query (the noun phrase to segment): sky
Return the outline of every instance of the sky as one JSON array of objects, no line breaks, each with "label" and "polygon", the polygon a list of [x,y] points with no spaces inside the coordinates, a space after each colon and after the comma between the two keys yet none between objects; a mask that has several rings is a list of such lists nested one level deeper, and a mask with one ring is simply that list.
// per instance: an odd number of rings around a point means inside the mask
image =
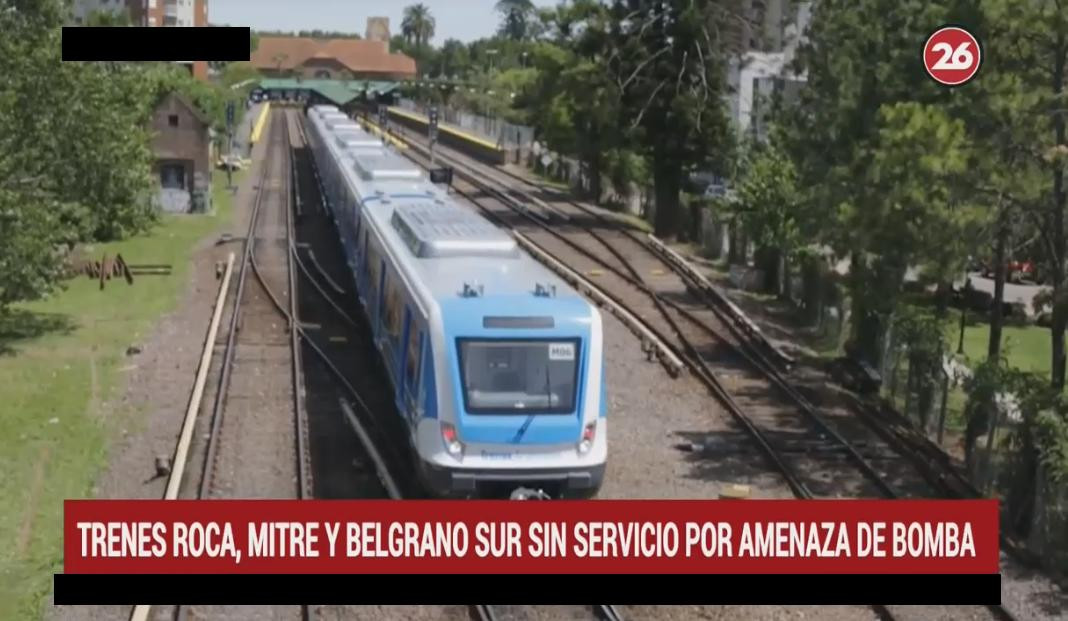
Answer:
[{"label": "sky", "polygon": [[[210,22],[217,25],[248,26],[254,29],[294,31],[314,29],[353,32],[364,36],[367,18],[373,16],[388,16],[391,34],[398,35],[404,7],[415,2],[406,0],[208,0]],[[494,9],[496,0],[421,0],[429,9],[436,22],[436,32],[432,43],[439,44],[449,37],[467,42],[492,35],[498,28],[500,18]],[[554,6],[558,0],[533,0],[536,6]]]}]

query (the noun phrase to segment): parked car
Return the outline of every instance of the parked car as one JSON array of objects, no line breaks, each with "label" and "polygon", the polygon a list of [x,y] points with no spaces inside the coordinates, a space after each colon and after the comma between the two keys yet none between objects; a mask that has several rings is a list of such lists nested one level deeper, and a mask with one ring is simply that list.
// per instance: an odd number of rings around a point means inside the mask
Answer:
[{"label": "parked car", "polygon": [[[1037,280],[1036,267],[1034,262],[1027,260],[1023,261],[1015,260],[1011,260],[1006,262],[1006,280],[1011,283],[1034,282]],[[982,272],[985,277],[990,278],[995,278],[994,267],[992,264],[986,264]]]}]

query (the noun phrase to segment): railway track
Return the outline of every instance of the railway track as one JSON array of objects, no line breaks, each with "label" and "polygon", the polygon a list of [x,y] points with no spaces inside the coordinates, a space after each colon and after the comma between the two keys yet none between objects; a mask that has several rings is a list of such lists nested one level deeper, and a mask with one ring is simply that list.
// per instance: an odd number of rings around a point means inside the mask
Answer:
[{"label": "railway track", "polygon": [[[300,221],[298,242],[292,249],[299,268],[319,300],[319,304],[308,304],[316,319],[316,330],[330,343],[339,344],[337,355],[348,361],[341,368],[356,369],[355,375],[364,379],[366,391],[353,387],[348,396],[360,403],[363,411],[371,420],[364,422],[344,397],[337,402],[344,420],[348,420],[364,445],[369,446],[367,463],[357,465],[357,473],[374,476],[381,485],[385,497],[396,500],[419,497],[421,492],[414,480],[400,473],[407,473],[410,456],[399,454],[395,447],[406,446],[405,433],[388,392],[380,390],[387,380],[385,371],[376,365],[374,369],[368,368],[368,360],[379,360],[370,337],[371,332],[362,317],[354,317],[345,310],[358,308],[347,266],[338,241],[335,222],[324,203],[321,183],[314,160],[306,148],[301,118],[295,117],[291,134],[299,137],[294,153],[294,178],[297,188],[296,212]],[[349,472],[345,470],[339,482],[329,472],[321,476],[326,480],[318,487],[334,497],[344,497],[344,488],[351,484]],[[498,613],[499,607],[476,603],[467,607],[471,619],[490,621],[511,618]],[[622,621],[622,616],[610,605],[589,606],[589,614],[602,621]],[[336,440],[336,435],[313,439],[313,447]],[[342,338],[328,338],[343,332]],[[378,451],[377,446],[390,447],[383,451]],[[309,401],[323,396],[315,397],[309,392]]]},{"label": "railway track", "polygon": [[[288,163],[281,119],[276,116],[271,120],[269,142],[249,220],[230,312],[228,332],[220,360],[219,382],[210,415],[204,422],[206,439],[198,484],[186,494],[195,498],[247,497],[312,498],[312,476],[307,445],[307,420],[302,398],[304,380],[297,325],[289,319],[296,317],[296,282],[292,261],[285,247],[294,232],[289,197]],[[175,618],[182,620],[190,616],[189,606],[175,606]],[[310,619],[308,607],[301,606],[298,613],[301,619]],[[291,416],[292,426],[277,424]],[[289,464],[278,456],[290,454]],[[260,466],[271,464],[265,473]],[[279,326],[279,317],[287,321]]]},{"label": "railway track", "polygon": [[[837,497],[846,488],[848,497],[898,498],[908,496],[956,496],[927,469],[903,468],[902,445],[872,430],[852,412],[839,411],[830,420],[784,378],[776,363],[769,359],[765,343],[758,342],[717,304],[700,297],[701,283],[674,263],[665,249],[569,200],[572,211],[511,187],[484,167],[438,148],[437,160],[453,166],[462,182],[454,188],[496,222],[532,241],[534,253],[563,275],[579,271],[598,279],[596,286],[588,278],[581,289],[600,288],[601,295],[639,320],[714,395],[752,440],[798,499]],[[419,164],[429,167],[425,143],[405,138],[412,147],[406,154]],[[1004,606],[983,607],[989,617],[1005,620],[1014,618]],[[873,612],[881,619],[898,617],[887,606],[873,605]],[[952,618],[957,611],[940,608],[934,612],[940,618]],[[725,447],[692,447],[715,454]]]},{"label": "railway track", "polygon": [[[362,372],[374,358],[368,352],[326,343],[349,342],[349,338],[337,339],[337,324],[349,324],[355,334],[359,326],[320,284],[327,271],[318,261],[311,269],[299,250],[297,239],[307,233],[308,225],[296,225],[302,199],[293,147],[294,128],[286,111],[272,113],[267,152],[249,218],[246,241],[238,269],[237,284],[230,312],[229,329],[220,360],[219,383],[210,417],[205,422],[204,460],[198,485],[187,496],[201,498],[270,496],[262,491],[230,484],[234,473],[219,467],[249,445],[241,437],[248,432],[250,412],[277,417],[278,408],[264,408],[266,394],[246,392],[248,384],[277,387],[286,383],[277,381],[287,376],[293,424],[288,447],[294,457],[290,482],[296,484],[289,497],[310,498],[398,497],[397,486],[376,446],[390,445],[365,424],[381,404],[370,405],[341,369]],[[316,607],[300,605],[299,616],[303,621],[319,617]],[[175,606],[173,615],[179,620],[191,616],[189,606]],[[227,617],[227,612],[199,608],[196,615]],[[282,453],[260,446],[275,462]],[[359,441],[351,442],[350,428]],[[311,302],[314,295],[324,299]]]}]

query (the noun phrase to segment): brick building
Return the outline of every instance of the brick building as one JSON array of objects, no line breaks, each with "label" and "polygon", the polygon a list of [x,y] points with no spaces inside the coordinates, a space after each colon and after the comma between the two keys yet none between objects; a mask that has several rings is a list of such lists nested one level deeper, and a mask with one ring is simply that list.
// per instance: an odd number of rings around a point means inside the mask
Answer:
[{"label": "brick building", "polygon": [[303,37],[265,37],[259,37],[258,48],[252,53],[251,62],[266,77],[298,77],[312,79],[355,80],[401,80],[414,78],[416,74],[416,62],[405,54],[390,53],[387,42],[379,40],[343,39],[315,39]]},{"label": "brick building", "polygon": [[195,105],[176,93],[171,93],[162,99],[155,109],[150,128],[153,134],[152,149],[156,159],[153,166],[153,173],[160,181],[159,203],[162,209],[169,212],[210,211],[212,168],[212,140],[211,121]]}]

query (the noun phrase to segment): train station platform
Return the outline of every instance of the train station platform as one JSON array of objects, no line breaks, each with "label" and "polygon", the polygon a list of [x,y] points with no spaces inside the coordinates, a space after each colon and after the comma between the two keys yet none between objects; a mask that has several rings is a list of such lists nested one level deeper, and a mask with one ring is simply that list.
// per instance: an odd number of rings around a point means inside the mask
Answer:
[{"label": "train station platform", "polygon": [[269,117],[271,106],[270,102],[266,102],[261,108],[258,117],[253,125],[249,140],[250,145],[256,144],[259,140],[265,127],[267,118]]},{"label": "train station platform", "polygon": [[407,144],[403,141],[382,130],[377,124],[365,118],[357,117],[356,120],[364,126],[374,135],[381,138],[398,150],[402,151],[408,148]]},{"label": "train station platform", "polygon": [[260,80],[257,86],[258,91],[270,97],[276,96],[285,99],[292,99],[298,97],[308,97],[315,103],[327,103],[342,107],[347,106],[355,100],[362,100],[387,95],[399,87],[399,83],[391,81],[341,80],[319,79],[270,78]]},{"label": "train station platform", "polygon": [[[502,164],[508,161],[510,151],[485,138],[451,125],[439,123],[438,128],[438,142],[461,151],[488,163],[495,164]],[[391,121],[413,130],[421,132],[425,135],[429,121],[427,116],[397,107],[388,107],[388,113]]]}]

